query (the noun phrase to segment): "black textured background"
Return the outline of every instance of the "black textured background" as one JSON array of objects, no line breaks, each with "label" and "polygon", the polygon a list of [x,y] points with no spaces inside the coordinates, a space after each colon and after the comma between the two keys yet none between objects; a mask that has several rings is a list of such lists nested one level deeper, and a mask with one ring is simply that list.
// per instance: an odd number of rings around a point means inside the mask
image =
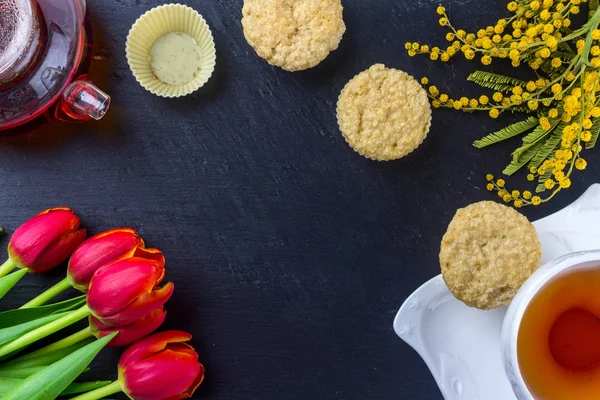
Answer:
[{"label": "black textured background", "polygon": [[[305,400],[310,399],[442,399],[423,361],[392,332],[392,320],[403,300],[422,283],[439,273],[437,254],[441,237],[456,208],[493,196],[483,189],[485,172],[500,172],[519,140],[482,151],[469,146],[473,140],[513,119],[509,116],[493,121],[486,117],[436,109],[430,134],[418,151],[399,161],[382,163],[362,159],[347,146],[336,126],[335,107],[338,94],[348,79],[377,62],[405,70],[419,78],[425,74],[443,90],[455,95],[478,92],[463,80],[475,66],[460,59],[447,65],[405,55],[404,41],[420,40],[443,45],[444,28],[437,26],[436,0],[344,0],[347,31],[339,49],[319,66],[306,72],[289,73],[266,64],[245,42],[240,25],[242,0],[208,0],[182,1],[198,10],[212,27],[217,49],[217,70],[203,90],[181,99],[161,99],[141,89],[129,71],[124,54],[124,40],[133,21],[160,1],[140,0],[88,0],[94,28],[94,61],[91,74],[113,97],[113,107],[103,122],[78,125],[56,123],[33,129],[28,135],[0,140],[0,223],[10,233],[27,218],[45,208],[60,205],[73,206],[91,233],[126,225],[137,228],[150,245],[163,249],[167,259],[167,276],[177,287],[168,307],[167,327],[189,331],[207,369],[207,379],[195,397],[207,399]],[[470,29],[489,24],[504,14],[504,1],[454,0],[445,2],[455,25]],[[600,167],[593,161],[587,170],[573,178],[573,187],[548,205],[523,211],[532,220],[548,214],[576,199],[595,179]],[[29,277],[2,302],[2,307],[17,306],[61,277],[63,268],[52,276]],[[94,365],[91,377],[114,378],[119,352],[106,350]]]}]

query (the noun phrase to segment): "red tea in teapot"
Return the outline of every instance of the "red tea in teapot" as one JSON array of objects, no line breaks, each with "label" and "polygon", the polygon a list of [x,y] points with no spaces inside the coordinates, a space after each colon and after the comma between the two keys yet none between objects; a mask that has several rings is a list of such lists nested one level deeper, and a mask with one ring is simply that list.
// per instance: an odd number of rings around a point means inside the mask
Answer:
[{"label": "red tea in teapot", "polygon": [[517,342],[517,355],[521,374],[530,391],[537,400],[562,400],[566,399],[587,400],[600,400],[600,318],[600,270],[587,269],[569,273],[550,282],[534,297],[524,314],[519,330]]},{"label": "red tea in teapot", "polygon": [[85,11],[85,0],[0,0],[0,130],[11,128],[22,124],[40,115],[58,102],[57,116],[65,118],[84,120],[93,118],[98,119],[104,114],[109,104],[109,97],[87,81],[73,82],[76,73],[83,58],[86,42],[85,30],[83,26]]}]

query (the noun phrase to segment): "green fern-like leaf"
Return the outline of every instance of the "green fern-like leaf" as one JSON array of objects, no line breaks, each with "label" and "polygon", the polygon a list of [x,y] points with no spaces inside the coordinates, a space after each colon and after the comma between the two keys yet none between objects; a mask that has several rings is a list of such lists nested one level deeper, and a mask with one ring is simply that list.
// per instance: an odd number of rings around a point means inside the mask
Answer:
[{"label": "green fern-like leaf", "polygon": [[[562,62],[571,61],[572,57],[574,53],[572,49],[567,45],[566,46],[565,51],[557,51],[553,52],[553,57],[559,57],[559,58],[564,61]],[[560,44],[564,44],[566,43],[562,43]],[[546,62],[550,63],[549,61]]]},{"label": "green fern-like leaf", "polygon": [[536,143],[525,143],[514,151],[512,154],[512,162],[518,162],[521,158],[522,155],[536,145]]},{"label": "green fern-like leaf", "polygon": [[541,165],[546,158],[554,151],[560,142],[562,137],[562,124],[552,131],[552,135],[544,142],[544,144],[537,153],[532,159],[528,166],[537,168]]},{"label": "green fern-like leaf", "polygon": [[512,175],[533,159],[540,151],[544,146],[546,142],[543,139],[554,130],[556,124],[549,129],[547,131],[540,126],[538,126],[531,132],[523,138],[523,145],[512,153],[513,158],[511,163],[507,166],[503,172],[506,175]]},{"label": "green fern-like leaf", "polygon": [[506,92],[511,91],[513,87],[518,86],[524,86],[528,83],[522,80],[497,74],[479,70],[472,73],[468,76],[467,80],[471,81],[483,87],[491,89],[497,91]]},{"label": "green fern-like leaf", "polygon": [[586,142],[585,147],[586,149],[590,149],[594,147],[597,141],[598,137],[600,133],[600,118],[596,118],[598,119],[594,119],[593,124],[591,129],[590,127],[590,131],[592,135],[591,139],[587,144]]},{"label": "green fern-like leaf", "polygon": [[[547,60],[543,62],[540,66],[541,70],[552,80],[556,79],[562,75],[565,69],[564,67],[556,68],[552,67],[551,63],[552,62]],[[559,57],[559,56],[556,51],[553,55],[554,56]],[[563,57],[569,59],[573,57],[571,56],[566,56],[568,57]]]},{"label": "green fern-like leaf", "polygon": [[528,113],[532,111],[526,106],[520,105],[516,106],[510,106],[507,110],[511,112],[512,113]]},{"label": "green fern-like leaf", "polygon": [[475,141],[473,144],[476,148],[482,148],[499,142],[513,137],[523,133],[535,127],[538,123],[538,119],[534,117],[528,117],[526,120],[515,123],[508,126],[498,131],[493,133],[486,136],[481,139]]},{"label": "green fern-like leaf", "polygon": [[520,169],[534,157],[542,146],[543,146],[543,141],[535,144],[523,151],[520,155],[517,160],[512,159],[514,160],[503,170],[503,174],[510,176],[512,175]]},{"label": "green fern-like leaf", "polygon": [[529,144],[538,142],[541,139],[546,136],[553,130],[556,125],[555,125],[550,128],[551,129],[545,130],[540,126],[537,127],[530,133],[523,138],[523,143]]},{"label": "green fern-like leaf", "polygon": [[574,56],[576,54],[572,47],[567,43],[565,42],[560,42],[558,46],[558,47],[561,51],[565,53],[570,57]]},{"label": "green fern-like leaf", "polygon": [[590,17],[593,16],[593,15],[598,8],[599,6],[599,1],[597,0],[589,0],[589,15]]}]

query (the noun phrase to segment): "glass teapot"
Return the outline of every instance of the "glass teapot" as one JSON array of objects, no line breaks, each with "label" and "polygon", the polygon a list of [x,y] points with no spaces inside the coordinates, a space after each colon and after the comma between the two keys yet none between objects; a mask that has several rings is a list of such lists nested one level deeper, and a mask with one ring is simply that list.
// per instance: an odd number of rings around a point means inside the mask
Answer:
[{"label": "glass teapot", "polygon": [[75,79],[78,68],[84,57],[86,44],[86,34],[84,26],[85,0],[0,0],[0,131],[21,125],[39,116],[54,106],[53,111],[55,117],[62,120],[82,121],[102,118],[110,105],[110,97],[88,81],[85,75]]}]

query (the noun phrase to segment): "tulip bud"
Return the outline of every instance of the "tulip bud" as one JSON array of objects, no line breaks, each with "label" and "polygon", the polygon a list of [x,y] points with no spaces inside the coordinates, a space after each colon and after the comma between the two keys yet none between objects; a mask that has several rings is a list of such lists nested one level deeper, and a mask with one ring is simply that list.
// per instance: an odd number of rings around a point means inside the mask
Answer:
[{"label": "tulip bud", "polygon": [[116,327],[111,327],[103,323],[97,318],[93,316],[89,316],[89,326],[94,336],[99,339],[114,332],[118,332],[117,336],[108,343],[107,347],[120,347],[127,346],[140,340],[156,330],[163,323],[166,316],[166,312],[162,306],[144,317],[128,325]]},{"label": "tulip bud", "polygon": [[148,337],[129,347],[120,358],[119,365],[119,381],[124,392],[131,398],[135,400],[170,400],[190,398],[204,379],[204,366],[198,362],[198,355],[192,346],[187,343],[191,338],[190,334],[179,331],[166,331]]},{"label": "tulip bud", "polygon": [[85,229],[78,230],[81,221],[67,206],[46,210],[30,219],[18,228],[11,237],[8,247],[9,258],[19,267],[28,269],[31,273],[40,273],[52,269],[67,259],[79,244],[85,239],[86,233]]},{"label": "tulip bud", "polygon": [[131,228],[119,228],[103,232],[88,239],[81,244],[74,252],[69,261],[67,277],[69,283],[75,288],[85,293],[88,291],[89,284],[95,272],[101,267],[105,265],[109,265],[124,258],[132,257],[137,250],[144,247],[144,243],[135,230]]},{"label": "tulip bud", "polygon": [[87,303],[92,314],[105,325],[115,327],[129,324],[144,317],[163,305],[171,297],[173,290],[173,283],[168,283],[161,288],[157,287],[165,275],[164,259],[157,249],[151,254],[162,261],[139,257],[127,258],[110,265],[104,266],[97,270],[91,281],[87,298]]}]

